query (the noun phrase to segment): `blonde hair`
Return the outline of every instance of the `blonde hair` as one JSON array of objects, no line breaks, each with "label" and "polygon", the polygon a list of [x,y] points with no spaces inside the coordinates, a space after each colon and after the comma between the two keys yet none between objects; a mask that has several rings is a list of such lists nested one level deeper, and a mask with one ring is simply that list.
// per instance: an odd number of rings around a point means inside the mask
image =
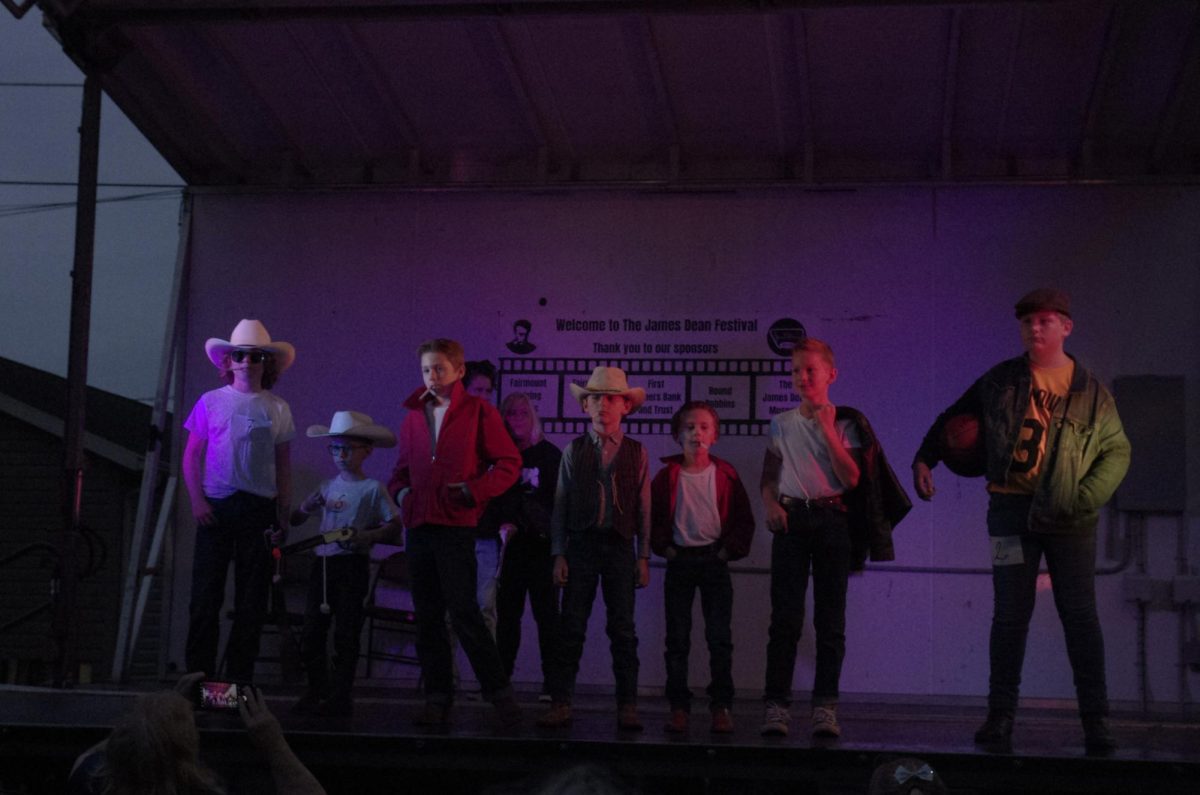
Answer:
[{"label": "blonde hair", "polygon": [[543,437],[540,420],[536,408],[528,394],[521,392],[516,392],[508,395],[501,402],[499,410],[502,417],[516,404],[523,403],[528,407],[532,418],[532,428],[530,441],[533,445],[540,441]]},{"label": "blonde hair", "polygon": [[163,691],[139,696],[131,711],[120,719],[107,740],[105,751],[106,760],[102,773],[107,779],[104,792],[119,795],[194,795],[224,793],[215,774],[199,764],[199,737],[191,705],[179,692]]},{"label": "blonde hair", "polygon": [[828,344],[821,340],[809,337],[796,343],[791,350],[791,356],[793,360],[802,352],[807,352],[816,354],[825,359],[831,369],[836,367],[833,350]]}]

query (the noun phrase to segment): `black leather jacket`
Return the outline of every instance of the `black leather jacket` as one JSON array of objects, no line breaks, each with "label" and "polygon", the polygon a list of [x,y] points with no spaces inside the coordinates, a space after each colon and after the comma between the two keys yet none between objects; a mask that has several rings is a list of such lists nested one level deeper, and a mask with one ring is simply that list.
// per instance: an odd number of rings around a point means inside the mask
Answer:
[{"label": "black leather jacket", "polygon": [[[1128,469],[1131,452],[1111,393],[1077,360],[1068,397],[1053,413],[1053,426],[1046,450],[1047,460],[1035,491],[1028,524],[1032,531],[1057,533],[1094,532],[1101,507],[1109,501]],[[940,461],[939,442],[942,427],[951,416],[971,412],[982,419],[987,458],[987,481],[998,484],[1005,484],[1030,398],[1032,378],[1028,357],[1023,356],[1001,362],[978,379],[963,395],[934,421],[914,459],[932,467]]]},{"label": "black leather jacket", "polygon": [[861,431],[862,455],[859,481],[856,487],[843,495],[847,504],[852,553],[851,566],[853,570],[862,570],[868,557],[873,561],[890,561],[895,559],[892,531],[912,508],[911,500],[887,461],[880,443],[865,416],[857,410],[846,406],[838,406],[835,415],[838,420],[851,419]]}]

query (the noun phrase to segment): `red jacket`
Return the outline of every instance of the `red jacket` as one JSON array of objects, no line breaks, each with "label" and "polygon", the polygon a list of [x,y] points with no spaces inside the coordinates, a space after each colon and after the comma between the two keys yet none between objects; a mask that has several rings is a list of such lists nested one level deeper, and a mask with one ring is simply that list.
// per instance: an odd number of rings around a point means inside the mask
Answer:
[{"label": "red jacket", "polygon": [[[755,528],[755,522],[748,495],[733,465],[715,456],[709,456],[716,467],[716,501],[722,527],[719,543],[728,560],[739,560],[749,553]],[[673,524],[678,488],[678,477],[683,459],[681,454],[660,459],[667,465],[653,478],[651,489],[651,548],[661,557],[673,543]]]},{"label": "red jacket", "polygon": [[[411,528],[425,524],[476,527],[487,501],[503,493],[516,481],[521,469],[521,454],[509,434],[498,411],[488,402],[467,394],[460,380],[452,388],[450,405],[443,420],[436,450],[432,449],[430,429],[424,410],[425,387],[419,388],[403,404],[409,411],[401,422],[398,438],[399,456],[388,484],[388,493],[394,498],[403,488],[412,488],[400,510],[405,526]],[[468,504],[458,489],[449,489],[447,483],[465,482],[475,504]]]}]

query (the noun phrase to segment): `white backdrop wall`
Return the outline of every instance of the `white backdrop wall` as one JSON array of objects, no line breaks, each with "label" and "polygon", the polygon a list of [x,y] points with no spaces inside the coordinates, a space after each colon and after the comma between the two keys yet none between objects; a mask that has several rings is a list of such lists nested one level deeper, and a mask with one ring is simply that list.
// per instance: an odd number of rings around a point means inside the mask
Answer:
[{"label": "white backdrop wall", "polygon": [[[1034,285],[1060,285],[1073,294],[1076,325],[1067,347],[1104,379],[1139,374],[1184,375],[1194,396],[1200,371],[1200,190],[1177,188],[982,187],[808,192],[471,194],[374,192],[243,194],[200,193],[195,196],[184,409],[216,382],[202,349],[207,336],[226,338],[239,317],[260,317],[275,338],[295,343],[298,359],[275,389],[292,407],[300,435],[292,445],[298,495],[332,473],[321,443],[304,438],[302,429],[348,407],[395,428],[402,415],[401,402],[420,382],[414,347],[425,338],[448,335],[464,342],[468,359],[505,357],[514,319],[529,319],[537,356],[592,357],[597,343],[715,344],[714,359],[771,358],[765,328],[779,318],[792,317],[835,348],[840,372],[831,397],[866,411],[906,486],[911,457],[931,420],[991,364],[1021,351],[1012,303]],[[870,572],[851,581],[843,691],[848,694],[981,695],[986,692],[990,579],[982,575]],[[935,502],[918,504],[896,533],[897,563],[916,566],[987,567],[983,481],[958,479],[939,467]],[[735,680],[744,693],[762,688],[769,599],[766,575],[735,575]],[[1029,639],[1024,696],[1073,698],[1070,670],[1049,592],[1041,596]],[[1134,608],[1122,601],[1119,574],[1098,581],[1112,698],[1137,699]],[[664,681],[661,568],[637,603],[642,687],[658,693]],[[1152,699],[1178,700],[1175,619],[1164,615],[1151,622]],[[192,546],[191,518],[183,517],[175,549],[173,659],[181,659]],[[628,332],[624,319],[757,319],[754,332]],[[755,496],[764,441],[760,436],[725,435],[715,450],[735,464]],[[599,603],[593,615],[580,683],[612,683]],[[1151,545],[1160,577],[1173,574],[1174,524],[1150,523]],[[539,680],[532,622],[528,618],[516,680]],[[693,690],[707,685],[707,660],[697,608],[692,661]],[[794,680],[801,696],[811,685],[814,643],[807,629]],[[557,331],[558,319],[618,321],[618,332]],[[760,529],[746,567],[769,565],[769,535]],[[386,481],[395,453],[379,450],[368,462],[369,473]],[[667,435],[643,435],[653,460],[677,450]],[[1198,459],[1195,443],[1187,448],[1192,514],[1196,514]],[[1196,400],[1186,424],[1196,438]],[[1200,560],[1193,524],[1192,561]]]}]

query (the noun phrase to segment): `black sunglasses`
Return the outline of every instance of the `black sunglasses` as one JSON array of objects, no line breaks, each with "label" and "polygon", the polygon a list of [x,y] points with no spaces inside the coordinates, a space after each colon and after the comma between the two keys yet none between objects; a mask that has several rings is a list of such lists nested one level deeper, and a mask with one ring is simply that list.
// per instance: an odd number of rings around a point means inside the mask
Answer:
[{"label": "black sunglasses", "polygon": [[245,350],[237,349],[230,352],[231,359],[236,363],[241,363],[247,359],[253,364],[257,364],[262,363],[265,359],[270,358],[271,354],[261,350]]}]

